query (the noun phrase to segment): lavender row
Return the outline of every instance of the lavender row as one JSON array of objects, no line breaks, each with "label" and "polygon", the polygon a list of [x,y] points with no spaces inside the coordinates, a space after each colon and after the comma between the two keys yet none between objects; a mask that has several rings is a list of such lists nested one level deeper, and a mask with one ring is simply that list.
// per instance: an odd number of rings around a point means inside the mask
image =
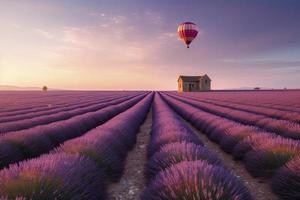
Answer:
[{"label": "lavender row", "polygon": [[16,121],[26,119],[30,119],[46,115],[56,114],[62,112],[71,111],[75,109],[85,108],[86,107],[95,105],[101,103],[110,102],[108,101],[116,100],[123,97],[130,96],[128,95],[124,95],[122,96],[118,96],[103,98],[89,101],[81,102],[73,104],[66,105],[61,107],[58,107],[48,110],[29,112],[25,114],[13,115],[15,116],[0,117],[0,125],[1,127],[1,123],[6,122]]},{"label": "lavender row", "polygon": [[[24,94],[24,92],[11,92],[19,96],[20,100],[16,100],[16,97],[10,94],[6,95],[5,98],[0,98],[0,105],[5,101],[9,101],[11,105],[1,105],[4,107],[0,113],[0,116],[3,117],[24,114],[31,112],[50,110],[57,107],[61,107],[69,105],[74,105],[80,102],[84,102],[89,101],[100,99],[107,97],[119,96],[131,94],[133,95],[138,92],[71,92],[65,91],[61,92],[57,92],[49,91],[51,92],[44,93],[40,92],[36,92],[40,98],[38,103],[34,98],[35,95],[31,92],[27,95]],[[2,93],[4,92],[0,92],[0,97]]]},{"label": "lavender row", "polygon": [[[98,110],[106,107],[106,106],[118,104],[122,102],[131,98],[133,97],[131,96],[129,97],[123,97],[119,99],[108,101],[110,102],[105,102],[90,106],[83,108],[74,109],[70,111],[51,114],[50,115],[42,116],[30,119],[27,119],[0,124],[0,134],[27,129],[40,125],[48,124],[51,123],[64,120],[80,115],[90,112],[94,112]],[[142,95],[144,94],[140,94],[138,95]]]},{"label": "lavender row", "polygon": [[184,102],[201,109],[204,111],[236,121],[243,124],[256,126],[261,128],[267,131],[274,132],[284,137],[300,140],[300,124],[291,122],[286,120],[278,120],[267,117],[263,115],[255,114],[247,112],[235,110],[202,102],[177,96],[173,95],[171,96],[175,98],[183,102]]},{"label": "lavender row", "polygon": [[260,107],[249,105],[242,105],[233,103],[216,101],[212,100],[204,100],[204,102],[213,104],[219,106],[221,106],[237,110],[239,110],[256,114],[261,114],[271,118],[280,119],[286,120],[298,123],[300,123],[300,113],[296,112],[286,111],[279,110],[268,108]]},{"label": "lavender row", "polygon": [[[85,108],[70,110],[72,111],[61,113],[56,113],[48,115],[45,115],[33,118],[25,119],[17,121],[8,122],[0,124],[0,132],[1,134],[13,131],[17,131],[19,130],[31,128],[35,126],[46,124],[53,122],[67,119],[77,115],[87,113],[85,112],[90,112],[95,111],[104,107],[110,104],[110,102],[104,103],[106,102],[102,103],[98,104],[100,105],[93,105]],[[117,99],[116,103],[120,102]]]},{"label": "lavender row", "polygon": [[272,91],[232,91],[208,93],[206,93],[203,95],[200,93],[192,93],[189,95],[197,97],[203,97],[203,96],[207,99],[223,99],[227,101],[237,102],[247,104],[258,105],[263,106],[283,108],[287,107],[292,108],[300,108],[300,104],[298,100],[300,97],[300,90],[280,90],[274,91],[276,90]]},{"label": "lavender row", "polygon": [[12,165],[8,168],[0,171],[0,195],[2,195],[1,199],[10,200],[45,199],[81,199],[85,200],[92,199],[105,199],[106,195],[106,178],[102,169],[97,167],[94,162],[79,155],[73,155],[56,153],[42,156],[38,158],[22,162],[18,164]]},{"label": "lavender row", "polygon": [[[8,117],[25,114],[43,111],[47,111],[56,108],[60,108],[66,106],[79,104],[78,103],[86,102],[98,99],[96,98],[90,98],[82,96],[78,97],[76,97],[76,99],[66,96],[67,97],[58,97],[57,99],[49,100],[48,99],[41,103],[31,102],[30,106],[26,106],[22,107],[23,103],[16,103],[15,101],[15,105],[7,106],[6,107],[5,111],[3,110],[0,114],[0,118],[4,117]],[[24,98],[24,101],[29,101],[32,99],[28,99]],[[100,98],[104,98],[106,96],[104,96]],[[10,100],[14,102],[14,99]],[[14,108],[9,108],[9,107],[13,107]],[[19,107],[22,106],[21,108]]]},{"label": "lavender row", "polygon": [[[107,95],[102,95],[96,96],[92,98],[86,97],[86,95],[82,96],[76,96],[76,98],[67,95],[64,97],[59,97],[55,100],[52,100],[52,103],[47,103],[45,102],[43,103],[47,105],[42,107],[41,107],[33,103],[30,105],[35,105],[31,108],[26,108],[19,110],[1,113],[0,114],[0,118],[12,117],[24,115],[31,113],[33,113],[45,111],[50,111],[54,109],[63,108],[67,106],[71,106],[83,103],[86,103],[95,101],[107,98],[122,96],[125,96],[125,94],[121,95],[122,94],[114,94],[110,95],[106,94]],[[29,101],[28,98],[27,100],[23,100],[25,101]],[[127,94],[128,95],[131,93]]]},{"label": "lavender row", "polygon": [[230,102],[243,105],[251,105],[264,108],[268,108],[285,111],[300,112],[300,106],[299,102],[300,96],[300,90],[289,90],[285,91],[246,91],[216,92],[210,93],[193,93],[185,94],[183,95],[194,97],[198,99],[203,98],[213,100],[220,100],[224,102]]},{"label": "lavender row", "polygon": [[[113,96],[102,96],[104,97],[93,98],[89,98],[77,99],[77,101],[73,100],[72,101],[67,97],[59,99],[58,99],[50,104],[45,104],[44,106],[40,106],[34,103],[30,104],[34,106],[30,107],[27,107],[23,109],[14,111],[4,112],[0,113],[0,118],[1,120],[6,117],[11,117],[29,114],[29,113],[33,113],[45,111],[45,112],[50,111],[53,109],[57,109],[66,107],[67,106],[74,106],[78,104],[79,105],[83,103],[86,103],[95,101],[101,99],[109,98],[110,97],[115,97]],[[61,103],[59,102],[62,101]]]},{"label": "lavender row", "polygon": [[145,166],[145,175],[148,185],[141,195],[141,200],[184,199],[241,199],[248,200],[253,199],[247,190],[239,180],[227,170],[223,168],[220,160],[217,156],[206,149],[203,144],[189,127],[181,121],[178,117],[166,104],[158,95],[156,95],[153,108],[153,123],[151,135],[151,140],[148,146],[148,154],[149,160]]},{"label": "lavender row", "polygon": [[108,96],[109,94],[104,93],[100,95],[92,93],[88,93],[74,92],[70,93],[65,91],[63,92],[51,92],[53,91],[45,93],[37,92],[0,92],[1,100],[0,99],[1,114],[8,114],[11,112],[17,112],[15,113],[21,112],[37,109],[44,109],[48,107],[48,105],[57,106],[61,106],[65,105],[69,103],[75,103],[79,101],[90,99],[95,99],[104,96]]},{"label": "lavender row", "polygon": [[116,116],[104,124],[93,129],[80,137],[67,141],[55,150],[57,153],[79,154],[82,156],[87,157],[97,163],[97,165],[104,169],[105,172],[110,181],[117,182],[122,175],[124,169],[127,152],[133,148],[136,142],[136,136],[139,127],[146,118],[149,108],[152,102],[153,94],[150,94],[134,106],[126,111]]},{"label": "lavender row", "polygon": [[92,112],[77,116],[70,119],[53,123],[47,125],[39,126],[34,128],[16,132],[0,136],[0,168],[6,167],[10,164],[26,159],[39,156],[40,155],[48,152],[52,149],[65,141],[82,135],[88,131],[98,126],[113,117],[129,108],[138,102],[146,96],[142,95],[123,102],[117,105],[108,106],[102,109],[95,112]]},{"label": "lavender row", "polygon": [[23,162],[18,165],[12,165],[7,169],[0,171],[0,193],[4,198],[15,199],[19,198],[34,199],[105,199],[107,185],[111,181],[117,181],[122,174],[127,153],[134,145],[138,128],[145,118],[152,100],[152,93],[134,106],[110,120],[106,123],[90,131],[83,136],[66,142],[50,154],[38,158]]},{"label": "lavender row", "polygon": [[[243,125],[238,123],[200,110],[194,107],[175,99],[165,95],[163,95],[171,107],[177,111],[181,115],[209,137],[213,141],[218,143],[224,151],[232,154],[237,159],[243,161],[250,174],[255,177],[262,177],[271,178],[275,175],[280,172],[282,168],[290,162],[300,156],[300,142],[294,140],[280,137],[278,135],[267,132],[263,132],[256,128],[257,127]],[[289,185],[290,191],[290,199],[297,199],[295,195],[298,191],[297,187],[300,182],[298,173],[298,181],[290,182],[285,178],[285,184]],[[275,179],[272,179],[272,185],[279,181]],[[277,195],[280,191],[273,190]]]}]

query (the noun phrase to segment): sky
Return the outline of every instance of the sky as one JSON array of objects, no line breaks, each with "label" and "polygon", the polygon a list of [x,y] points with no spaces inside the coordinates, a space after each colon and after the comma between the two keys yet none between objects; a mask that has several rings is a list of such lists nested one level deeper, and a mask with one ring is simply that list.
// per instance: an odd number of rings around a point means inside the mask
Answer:
[{"label": "sky", "polygon": [[[12,85],[28,87],[46,85],[50,88],[65,89],[94,90],[173,90],[177,88],[177,79],[179,75],[199,75],[208,74],[212,80],[212,89],[228,89],[246,87],[282,88],[300,88],[300,1],[296,0],[161,0],[12,0],[0,0],[0,85]],[[178,39],[177,30],[178,24],[190,20],[199,26],[199,33],[189,49]]]}]

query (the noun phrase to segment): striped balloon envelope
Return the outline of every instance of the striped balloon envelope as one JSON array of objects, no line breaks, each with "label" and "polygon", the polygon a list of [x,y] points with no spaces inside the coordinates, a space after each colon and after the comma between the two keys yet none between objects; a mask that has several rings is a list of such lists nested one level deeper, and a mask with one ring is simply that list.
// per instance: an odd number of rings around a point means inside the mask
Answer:
[{"label": "striped balloon envelope", "polygon": [[196,38],[198,33],[198,29],[197,25],[191,22],[183,22],[185,23],[181,23],[178,28],[177,31],[181,40],[183,40],[187,46],[188,49],[190,44],[195,38]]}]

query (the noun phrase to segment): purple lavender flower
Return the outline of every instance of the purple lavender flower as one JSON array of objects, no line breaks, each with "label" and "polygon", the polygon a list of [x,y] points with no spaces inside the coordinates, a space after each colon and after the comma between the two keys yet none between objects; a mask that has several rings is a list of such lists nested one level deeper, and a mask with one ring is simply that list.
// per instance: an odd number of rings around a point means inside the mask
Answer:
[{"label": "purple lavender flower", "polygon": [[238,125],[227,129],[225,132],[221,137],[220,142],[219,142],[221,147],[224,151],[229,153],[232,152],[233,149],[236,144],[240,141],[249,136],[251,136],[255,134],[257,134],[258,128],[256,127],[250,126]]},{"label": "purple lavender flower", "polygon": [[274,132],[285,137],[291,138],[294,139],[300,139],[300,124],[292,122],[285,120],[278,120],[270,118],[265,118],[267,119],[260,120],[258,123],[258,125],[269,131]]},{"label": "purple lavender flower", "polygon": [[237,125],[238,124],[234,122],[223,118],[219,118],[219,120],[216,120],[212,125],[211,124],[207,130],[207,134],[208,134],[210,139],[215,142],[219,142],[221,139],[226,130]]},{"label": "purple lavender flower", "polygon": [[211,165],[204,161],[184,161],[173,166],[158,174],[144,191],[141,196],[141,200],[166,200],[189,199],[198,199],[221,200],[225,199],[246,200],[252,200],[253,198],[243,184],[234,176],[230,172],[219,166]]},{"label": "purple lavender flower", "polygon": [[278,170],[278,171],[275,175],[271,181],[271,185],[273,192],[280,196],[281,199],[286,200],[299,200],[300,198],[300,157],[297,157],[288,162],[285,166]]},{"label": "purple lavender flower", "polygon": [[17,162],[25,158],[21,151],[17,147],[10,144],[2,140],[0,140],[0,169],[1,169],[8,166],[11,162]]},{"label": "purple lavender flower", "polygon": [[243,159],[245,154],[250,151],[256,146],[258,146],[266,141],[271,140],[277,137],[281,137],[277,135],[267,132],[257,132],[257,134],[254,134],[247,137],[237,143],[234,147],[232,151],[232,154],[236,160],[241,160]]},{"label": "purple lavender flower", "polygon": [[245,162],[246,168],[254,177],[259,176],[268,177],[273,175],[276,170],[277,170],[290,160],[297,156],[300,156],[300,145],[299,141],[296,141],[291,139],[281,138],[279,137],[274,139],[268,140],[255,147],[245,155]]},{"label": "purple lavender flower", "polygon": [[161,171],[171,166],[183,161],[187,161],[204,160],[211,164],[221,165],[221,161],[216,154],[211,152],[201,145],[193,144],[195,143],[181,142],[175,142],[162,146],[162,148],[152,156],[150,160],[146,163],[144,172],[146,178],[148,182],[157,174]]},{"label": "purple lavender flower", "polygon": [[36,159],[34,159],[22,162],[18,165],[11,165],[8,169],[3,169],[0,173],[0,195],[12,199],[22,196],[27,199],[104,199],[106,195],[105,190],[106,187],[105,180],[102,170],[96,167],[93,162],[77,155],[57,154],[49,154]]},{"label": "purple lavender flower", "polygon": [[112,147],[110,141],[103,139],[104,140],[88,137],[80,138],[68,141],[59,147],[55,152],[63,152],[69,154],[77,154],[90,160],[94,161],[98,168],[102,168],[107,176],[113,181],[118,181],[122,175],[124,168],[124,164],[123,159],[120,158],[117,153]]},{"label": "purple lavender flower", "polygon": [[11,133],[4,135],[1,139],[2,141],[7,143],[15,147],[20,151],[23,153],[26,158],[30,158],[39,155],[43,153],[47,153],[48,151],[54,147],[52,143],[48,137],[45,134],[37,132],[32,133],[22,132],[14,132],[16,133]]},{"label": "purple lavender flower", "polygon": [[152,139],[147,148],[147,155],[149,159],[155,152],[160,150],[160,149],[163,145],[175,142],[179,142],[184,141],[193,143],[201,145],[203,145],[203,144],[196,135],[195,135],[190,132],[186,132],[182,131],[178,130],[180,131],[167,132],[163,134],[157,136]]}]

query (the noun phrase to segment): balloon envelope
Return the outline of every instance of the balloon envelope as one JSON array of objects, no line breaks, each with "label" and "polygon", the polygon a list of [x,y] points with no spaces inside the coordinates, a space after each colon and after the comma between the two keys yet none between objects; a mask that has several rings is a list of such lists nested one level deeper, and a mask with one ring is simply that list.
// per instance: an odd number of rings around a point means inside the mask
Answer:
[{"label": "balloon envelope", "polygon": [[198,29],[197,25],[191,22],[185,22],[180,24],[177,30],[179,36],[181,40],[185,41],[184,42],[187,46],[188,49],[190,44],[195,38],[196,38],[198,33]]}]

